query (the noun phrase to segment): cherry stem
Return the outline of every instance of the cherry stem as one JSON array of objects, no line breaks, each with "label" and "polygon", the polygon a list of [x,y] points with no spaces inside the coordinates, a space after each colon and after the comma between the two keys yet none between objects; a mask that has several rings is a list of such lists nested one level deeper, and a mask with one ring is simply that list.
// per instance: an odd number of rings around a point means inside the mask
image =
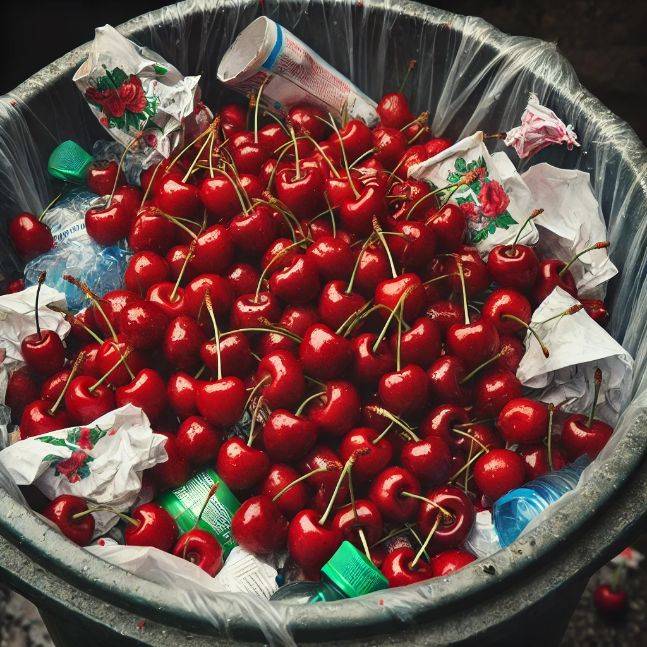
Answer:
[{"label": "cherry stem", "polygon": [[293,487],[301,482],[302,482],[314,475],[319,474],[317,473],[327,472],[328,468],[324,466],[315,469],[299,477],[288,484],[280,490],[277,494],[273,496],[272,501],[275,502]]},{"label": "cherry stem", "polygon": [[247,327],[243,328],[233,329],[232,330],[221,333],[221,338],[238,332],[260,332],[280,334],[288,338],[297,343],[299,343],[303,340],[300,337],[284,328],[276,327]]},{"label": "cherry stem", "polygon": [[362,315],[368,312],[373,310],[375,308],[370,306],[370,302],[367,302],[360,308],[349,315],[336,330],[336,334],[341,334],[348,325],[348,328],[343,336],[347,336],[351,331],[354,327],[356,320],[360,319]]},{"label": "cherry stem", "polygon": [[398,535],[413,531],[411,527],[407,525],[407,526],[393,530],[383,537],[371,545],[371,548],[374,548],[379,545]]},{"label": "cherry stem", "polygon": [[132,517],[122,512],[117,511],[112,508],[105,506],[92,506],[94,507],[89,507],[84,511],[72,515],[72,519],[75,520],[79,519],[95,512],[103,512],[101,511],[109,512],[117,516],[126,522],[132,525],[139,526],[140,522]]},{"label": "cherry stem", "polygon": [[186,152],[196,143],[213,132],[213,124],[218,120],[219,122],[219,117],[216,117],[210,126],[205,129],[204,131],[199,134],[184,147],[180,151],[172,160],[166,168],[167,173],[171,169],[184,154]]},{"label": "cherry stem", "polygon": [[97,309],[103,318],[110,333],[114,340],[117,341],[117,337],[116,332],[105,311],[101,305],[99,297],[83,282],[70,275],[66,274],[62,278],[73,285],[83,292],[85,296],[89,299]]},{"label": "cherry stem", "polygon": [[370,405],[368,408],[376,414],[389,420],[404,431],[413,441],[418,442],[420,439],[408,425],[388,410],[376,405]]},{"label": "cherry stem", "polygon": [[[190,228],[183,224],[182,220],[187,221],[187,219],[182,219],[175,217],[160,210],[157,210],[159,214],[181,229],[186,233],[193,239],[196,239],[196,234]],[[199,224],[192,221],[189,221],[196,225]]]},{"label": "cherry stem", "polygon": [[419,124],[422,125],[427,122],[429,117],[429,113],[425,111],[422,112],[412,120],[400,128],[400,131],[403,132],[415,124]]},{"label": "cherry stem", "polygon": [[451,477],[450,477],[447,482],[454,481],[466,470],[482,455],[488,452],[481,450],[475,455],[464,465]]},{"label": "cherry stem", "polygon": [[399,371],[401,370],[401,350],[402,328],[402,322],[404,315],[404,302],[405,301],[401,300],[399,309],[400,313],[400,317],[398,319],[397,335],[396,358],[396,370]]},{"label": "cherry stem", "polygon": [[248,446],[251,447],[253,443],[254,437],[254,433],[258,416],[260,409],[263,404],[264,400],[263,396],[260,396],[252,413],[252,418],[249,435],[247,443]]},{"label": "cherry stem", "polygon": [[119,161],[118,165],[117,172],[113,186],[107,203],[108,207],[111,204],[119,183],[119,177],[122,170],[124,164],[125,158],[128,152],[134,145],[134,144],[138,143],[142,133],[138,133],[124,149]]},{"label": "cherry stem", "polygon": [[354,452],[345,463],[341,471],[330,500],[323,514],[319,520],[319,525],[323,526],[326,522],[331,512],[343,480],[347,473],[349,473],[356,459],[356,455]]},{"label": "cherry stem", "polygon": [[210,142],[213,142],[215,136],[214,132],[210,129],[210,133],[201,146],[189,167],[182,180],[183,183],[187,182],[191,175],[195,166],[200,158],[204,150]]},{"label": "cherry stem", "polygon": [[93,393],[100,385],[104,383],[109,376],[122,364],[124,363],[132,351],[133,348],[127,347],[124,352],[120,354],[119,360],[100,378],[92,385],[88,388],[88,392]]},{"label": "cherry stem", "polygon": [[352,169],[360,162],[364,159],[368,157],[378,151],[378,147],[374,147],[369,149],[357,157],[349,166]]},{"label": "cherry stem", "polygon": [[63,191],[60,193],[48,203],[38,218],[38,221],[41,222],[46,214],[50,209],[65,193],[65,191]]},{"label": "cherry stem", "polygon": [[489,358],[475,368],[458,382],[460,385],[464,384],[474,377],[474,376],[484,368],[496,361],[501,357],[507,354],[507,350],[502,350],[493,356]]},{"label": "cherry stem", "polygon": [[386,437],[391,430],[394,424],[393,422],[390,422],[388,426],[372,441],[371,441],[373,445],[377,445],[382,439]]},{"label": "cherry stem", "polygon": [[[334,238],[338,237],[337,236],[337,230],[335,216],[327,194],[328,193],[324,192],[324,198],[326,202],[327,208],[330,215],[332,233]],[[313,233],[310,228],[310,225],[312,221],[308,223],[309,233]]]},{"label": "cherry stem", "polygon": [[409,566],[410,569],[413,570],[422,556],[425,552],[432,538],[435,533],[440,522],[440,516],[438,515],[435,520],[433,525],[430,531],[421,546],[418,552]]},{"label": "cherry stem", "polygon": [[514,256],[517,244],[522,232],[525,228],[532,220],[540,215],[544,212],[544,209],[535,209],[530,215],[524,222],[518,230],[511,247],[509,256]]},{"label": "cherry stem", "polygon": [[417,62],[412,58],[408,63],[407,69],[403,79],[402,80],[398,89],[398,93],[402,93],[404,86],[409,78],[410,74],[416,66]]},{"label": "cherry stem", "polygon": [[290,135],[294,149],[295,161],[295,178],[293,179],[299,180],[301,179],[300,168],[300,163],[298,147],[296,136],[294,129],[290,126]]},{"label": "cherry stem", "polygon": [[39,300],[41,288],[46,278],[46,272],[41,272],[38,277],[34,308],[36,330],[38,335],[39,340],[42,340],[42,335],[40,326],[39,315]]},{"label": "cherry stem", "polygon": [[354,194],[355,199],[359,199],[360,195],[355,186],[352,178],[348,161],[343,140],[340,133],[338,128],[331,114],[329,112],[330,123],[323,120],[325,124],[331,125],[337,136],[340,145],[344,166],[349,182],[351,188]]},{"label": "cherry stem", "polygon": [[390,312],[383,327],[375,341],[372,348],[372,352],[376,353],[380,343],[382,342],[394,317],[398,318],[396,313],[402,308],[405,299],[413,289],[413,286],[403,292],[395,306]]},{"label": "cherry stem", "polygon": [[196,239],[194,238],[191,244],[184,260],[176,281],[169,297],[170,301],[175,301],[177,296],[181,281],[189,263],[192,259],[195,253]]},{"label": "cherry stem", "polygon": [[[207,494],[199,512],[194,523],[192,530],[196,529],[200,522],[202,516],[209,502],[216,493],[219,488],[220,483],[214,483]],[[185,545],[185,549],[188,544],[188,541]]]},{"label": "cherry stem", "polygon": [[222,365],[221,358],[220,335],[214,311],[209,288],[207,289],[204,296],[204,302],[211,320],[214,331],[214,339],[216,343],[217,363],[217,378],[222,380]]},{"label": "cherry stem", "polygon": [[591,429],[592,422],[593,422],[602,381],[602,373],[601,368],[597,367],[594,374],[594,396],[590,411],[587,422],[587,427]]},{"label": "cherry stem", "polygon": [[[239,179],[236,174],[234,178],[222,168],[218,168],[218,172],[222,173],[230,182],[235,191],[243,212],[243,213],[247,213],[251,205],[248,201],[249,199],[246,192],[243,187],[239,183]],[[245,197],[248,200],[246,202]],[[235,168],[234,171],[235,174]]]},{"label": "cherry stem", "polygon": [[539,344],[543,354],[545,358],[549,358],[550,354],[548,349],[543,342],[536,331],[528,324],[518,317],[514,315],[510,314],[505,314],[501,315],[501,319],[508,319],[514,321],[523,327],[533,335]]},{"label": "cherry stem", "polygon": [[270,260],[260,275],[256,290],[254,299],[254,303],[257,303],[261,289],[262,284],[266,277],[269,271],[273,264],[285,256],[285,255],[289,250],[302,244],[302,240],[298,242],[295,242],[287,246],[274,256]]},{"label": "cherry stem", "polygon": [[456,273],[448,273],[450,274],[445,274],[437,276],[424,282],[423,281],[423,286],[425,286],[437,281],[445,279],[450,277],[456,275]]},{"label": "cherry stem", "polygon": [[362,257],[371,241],[373,240],[373,234],[370,234],[364,242],[361,247],[354,265],[349,281],[346,291],[346,294],[350,294],[352,290],[357,273]]},{"label": "cherry stem", "polygon": [[[247,410],[248,406],[250,405],[252,399],[256,393],[267,381],[271,380],[271,376],[268,375],[263,378],[252,388],[243,408],[243,410]],[[223,336],[227,334],[228,333],[223,333]]]},{"label": "cherry stem", "polygon": [[263,81],[260,86],[258,92],[256,96],[254,110],[254,142],[258,144],[258,123],[259,109],[261,97],[264,88],[270,77],[271,76],[267,76]]},{"label": "cherry stem", "polygon": [[155,168],[147,186],[143,194],[139,209],[141,209],[144,205],[152,188],[154,182],[161,165],[164,160],[161,160],[155,167]]},{"label": "cherry stem", "polygon": [[347,475],[348,484],[351,507],[357,528],[361,543],[367,559],[371,560],[371,556],[370,552],[363,529],[359,523],[359,518],[357,513],[356,502],[352,478],[350,470]]},{"label": "cherry stem", "polygon": [[547,448],[549,469],[552,473],[554,470],[552,452],[552,436],[553,420],[555,409],[554,403],[548,403],[548,419],[547,442]]},{"label": "cherry stem", "polygon": [[308,403],[326,394],[326,391],[320,391],[309,396],[301,403],[295,413],[297,416],[301,415]]},{"label": "cherry stem", "polygon": [[62,390],[54,403],[48,412],[52,417],[55,414],[62,401],[71,382],[77,374],[80,367],[85,358],[85,354],[82,350],[76,358],[71,368],[68,376]]},{"label": "cherry stem", "polygon": [[328,165],[332,173],[336,178],[340,178],[340,175],[329,156],[327,155],[319,144],[315,139],[308,135],[304,135],[303,137],[313,145],[317,150]]},{"label": "cherry stem", "polygon": [[581,303],[577,303],[571,306],[562,312],[559,312],[551,317],[542,321],[538,321],[537,323],[542,325],[547,323],[556,319],[560,319],[569,315],[573,315],[583,309],[584,307]]},{"label": "cherry stem", "polygon": [[407,491],[401,492],[401,496],[403,496],[421,501],[427,503],[433,507],[437,509],[444,515],[449,518],[453,517],[452,513],[447,510],[447,509],[428,498],[417,494],[411,493]]},{"label": "cherry stem", "polygon": [[462,436],[471,440],[471,445],[474,443],[478,444],[481,448],[481,449],[485,451],[489,451],[487,446],[486,446],[480,441],[472,435],[468,433],[456,428],[452,428],[451,431]]},{"label": "cherry stem", "polygon": [[393,278],[396,278],[398,275],[394,263],[392,255],[385,238],[381,227],[376,216],[373,216],[373,227],[374,231],[381,243],[383,247],[388,258]]},{"label": "cherry stem", "polygon": [[602,242],[599,242],[589,247],[588,247],[574,255],[568,263],[559,271],[558,276],[563,276],[573,264],[575,262],[583,255],[591,251],[599,249],[609,248],[610,244],[607,240]]},{"label": "cherry stem", "polygon": [[465,280],[462,261],[459,257],[456,260],[457,268],[461,284],[463,305],[464,311],[464,316],[465,324],[468,325],[470,324],[469,310],[468,308],[467,293],[465,284]]},{"label": "cherry stem", "polygon": [[95,333],[92,329],[87,326],[76,316],[70,313],[66,313],[65,318],[71,325],[74,324],[80,327],[96,342],[100,344],[103,343],[104,340]]}]

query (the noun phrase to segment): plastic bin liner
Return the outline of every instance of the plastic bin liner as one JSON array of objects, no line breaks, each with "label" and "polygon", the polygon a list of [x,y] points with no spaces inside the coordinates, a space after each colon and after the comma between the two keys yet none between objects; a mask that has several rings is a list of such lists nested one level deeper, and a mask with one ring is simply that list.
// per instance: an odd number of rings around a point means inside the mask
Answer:
[{"label": "plastic bin liner", "polygon": [[[531,92],[575,129],[582,147],[570,151],[564,146],[551,146],[517,165],[520,171],[541,162],[588,172],[609,229],[612,260],[620,272],[609,284],[608,298],[612,314],[609,331],[636,360],[630,402],[622,414],[611,442],[584,475],[585,482],[593,470],[604,471],[604,463],[630,425],[647,407],[647,190],[644,185],[647,174],[646,152],[630,129],[581,87],[570,65],[559,53],[555,45],[529,38],[505,36],[479,18],[463,17],[404,1],[378,0],[347,1],[245,2],[234,0],[192,0],[137,19],[127,25],[128,35],[174,64],[184,74],[200,74],[204,101],[212,106],[234,97],[217,83],[216,71],[223,54],[243,27],[264,13],[293,32],[373,99],[397,88],[411,58],[419,63],[407,87],[415,111],[429,110],[433,133],[457,139],[481,130],[491,134],[517,126]],[[22,92],[47,85],[46,98],[29,105],[9,96],[0,101],[0,225],[5,232],[7,218],[22,210],[38,211],[55,190],[45,176],[46,158],[55,144],[71,137],[89,150],[102,133],[68,74],[58,79],[55,73],[33,77]],[[290,644],[295,608],[288,603],[270,603],[251,596],[224,594],[205,596],[189,591],[178,592],[177,604],[210,620],[218,631],[226,634],[232,615],[255,623],[271,644]],[[379,622],[407,622],[434,594],[434,580],[425,583],[366,596],[351,603],[369,607]],[[4,235],[0,237],[0,275],[9,276],[20,266]],[[644,436],[627,462],[627,474],[637,464],[646,442]],[[327,614],[335,614],[339,602],[322,606]],[[503,142],[489,143],[491,152],[504,150]],[[567,494],[548,514],[553,514],[569,498]]]}]

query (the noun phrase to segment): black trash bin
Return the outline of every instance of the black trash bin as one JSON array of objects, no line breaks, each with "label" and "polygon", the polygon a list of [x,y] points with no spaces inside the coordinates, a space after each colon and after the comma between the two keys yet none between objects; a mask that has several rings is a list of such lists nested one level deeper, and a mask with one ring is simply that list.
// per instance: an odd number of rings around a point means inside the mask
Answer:
[{"label": "black trash bin", "polygon": [[[232,596],[223,596],[211,605],[192,604],[172,590],[133,576],[78,549],[0,489],[0,574],[4,582],[36,603],[57,643],[61,645],[183,644],[302,643],[385,645],[395,644],[557,645],[590,574],[631,541],[645,525],[647,480],[647,415],[643,401],[634,400],[625,414],[618,443],[598,463],[593,478],[551,518],[496,555],[469,566],[452,576],[366,599],[302,607],[275,606],[275,613],[262,613]],[[582,147],[571,153],[560,147],[545,150],[532,160],[590,172],[598,199],[609,222],[613,260],[622,272],[610,286],[611,332],[636,359],[634,394],[645,393],[647,275],[647,154],[632,130],[583,89],[554,46],[532,39],[506,36],[479,19],[464,18],[409,2],[312,0],[308,2],[189,1],[136,18],[120,27],[120,32],[157,51],[185,73],[201,73],[206,102],[213,105],[222,93],[214,77],[219,59],[240,29],[264,11],[301,37],[373,97],[394,86],[410,58],[419,60],[412,88],[414,108],[430,110],[434,132],[456,138],[479,128],[492,133],[517,123],[530,90],[576,128]],[[3,217],[46,201],[46,180],[42,171],[54,143],[70,138],[87,147],[103,134],[70,79],[88,51],[83,45],[23,82],[0,105],[0,167],[32,172],[33,187],[0,174],[0,206]],[[5,273],[17,262],[6,249],[0,265]]]}]

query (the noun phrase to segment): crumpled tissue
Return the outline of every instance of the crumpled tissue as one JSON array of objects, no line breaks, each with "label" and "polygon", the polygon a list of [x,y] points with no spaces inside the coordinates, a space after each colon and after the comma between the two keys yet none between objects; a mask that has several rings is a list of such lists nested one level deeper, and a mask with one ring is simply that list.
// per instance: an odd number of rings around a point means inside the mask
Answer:
[{"label": "crumpled tissue", "polygon": [[[0,463],[18,486],[34,483],[49,500],[63,494],[71,494],[84,498],[92,505],[105,505],[117,511],[125,511],[133,505],[141,489],[143,471],[168,459],[164,446],[166,439],[163,435],[154,433],[147,418],[141,409],[129,404],[103,415],[88,425],[67,428],[16,442],[0,452]],[[106,511],[95,512],[95,537],[103,534],[119,521],[118,516]]]},{"label": "crumpled tissue", "polygon": [[[484,134],[480,131],[460,141],[431,158],[412,167],[408,176],[426,181],[435,188],[440,188],[456,182],[472,170],[479,174],[471,183],[460,186],[451,195],[448,202],[458,205],[464,212],[467,219],[469,239],[483,257],[496,245],[512,243],[522,225],[531,213],[531,192],[505,153],[490,154],[484,142]],[[520,234],[519,243],[534,244],[538,239],[538,232],[533,222],[529,222]],[[448,194],[440,193],[441,198]]]},{"label": "crumpled tissue", "polygon": [[[534,208],[543,208],[544,212],[534,220],[540,231],[540,237],[537,249],[542,257],[557,258],[566,262],[577,253],[596,243],[607,240],[607,229],[600,206],[594,195],[589,174],[578,170],[557,168],[545,162],[532,167],[521,176],[531,191]],[[569,269],[575,280],[580,295],[584,297],[599,298],[604,296],[606,282],[617,274],[618,270],[610,259],[607,248],[589,251],[581,257]]]},{"label": "crumpled tissue", "polygon": [[594,374],[597,367],[602,370],[603,378],[595,417],[613,425],[630,395],[633,360],[627,351],[587,314],[584,309],[546,322],[542,322],[565,311],[580,302],[557,286],[533,313],[531,324],[551,353],[547,359],[529,332],[526,341],[526,350],[517,369],[517,377],[524,386],[542,390],[537,399],[559,405],[562,411],[569,413],[589,412],[594,395]]}]

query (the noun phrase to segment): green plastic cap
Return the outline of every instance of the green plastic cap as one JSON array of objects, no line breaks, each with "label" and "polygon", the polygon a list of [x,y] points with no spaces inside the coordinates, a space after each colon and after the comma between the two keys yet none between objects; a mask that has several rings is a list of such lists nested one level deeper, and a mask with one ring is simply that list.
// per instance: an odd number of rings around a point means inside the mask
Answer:
[{"label": "green plastic cap", "polygon": [[67,140],[56,147],[52,152],[48,161],[48,172],[55,178],[68,182],[83,184],[86,182],[86,177],[88,168],[93,161],[93,157],[74,141]]},{"label": "green plastic cap", "polygon": [[344,541],[332,557],[322,568],[322,573],[349,598],[355,597],[388,588],[388,581],[380,571],[367,557],[348,541]]}]

